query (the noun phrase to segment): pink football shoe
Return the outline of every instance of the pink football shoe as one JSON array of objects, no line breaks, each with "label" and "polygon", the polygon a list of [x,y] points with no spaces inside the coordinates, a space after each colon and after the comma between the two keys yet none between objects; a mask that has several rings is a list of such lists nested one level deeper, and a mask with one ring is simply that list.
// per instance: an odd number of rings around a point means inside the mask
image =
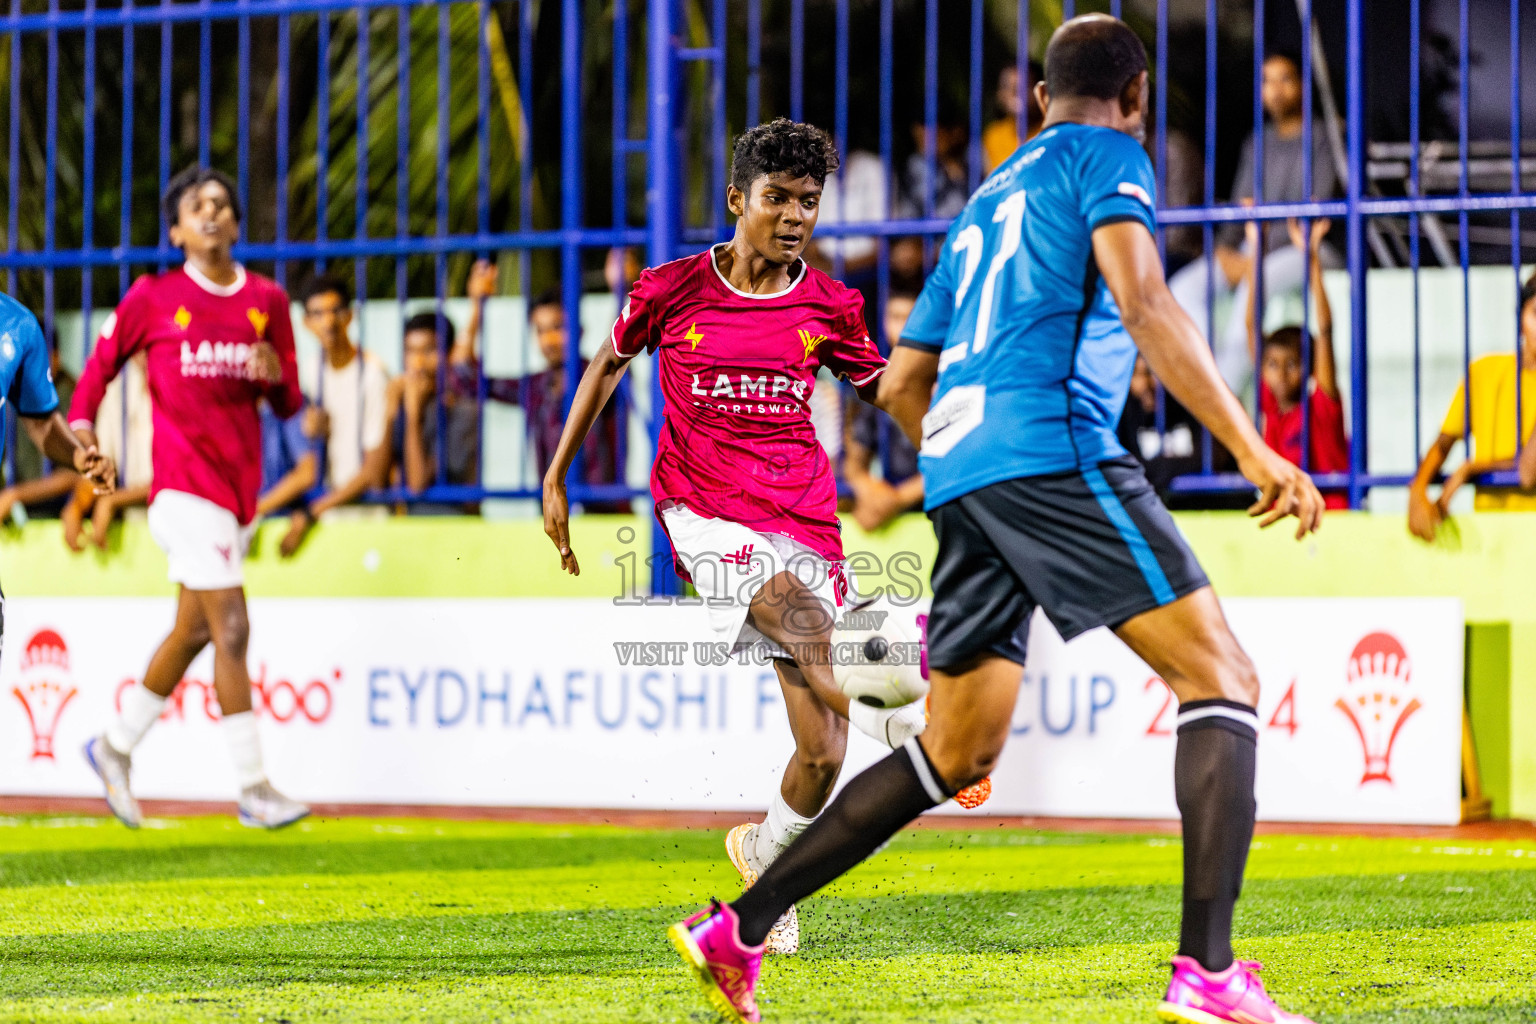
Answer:
[{"label": "pink football shoe", "polygon": [[1173,973],[1167,992],[1157,1011],[1161,1020],[1178,1024],[1314,1024],[1308,1018],[1279,1009],[1266,992],[1258,976],[1262,964],[1252,961],[1236,961],[1223,972],[1209,972],[1191,957],[1175,956],[1172,961]]},{"label": "pink football shoe", "polygon": [[754,996],[764,950],[763,945],[747,946],[739,939],[739,919],[730,906],[713,900],[708,908],[669,928],[668,937],[694,973],[711,1005],[728,1020],[740,1024],[756,1024],[761,1018]]}]

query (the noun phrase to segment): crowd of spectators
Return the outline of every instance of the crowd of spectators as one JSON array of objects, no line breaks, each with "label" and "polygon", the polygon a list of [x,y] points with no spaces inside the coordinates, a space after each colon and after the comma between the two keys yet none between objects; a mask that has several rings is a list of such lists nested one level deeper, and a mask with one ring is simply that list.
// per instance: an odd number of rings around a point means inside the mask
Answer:
[{"label": "crowd of spectators", "polygon": [[[280,553],[292,556],[321,517],[474,512],[486,401],[522,409],[528,463],[542,477],[560,440],[567,395],[587,361],[568,362],[572,325],[559,287],[529,298],[525,311],[535,370],[514,378],[487,374],[481,365],[484,304],[500,293],[497,266],[481,260],[468,273],[463,324],[434,309],[403,321],[401,372],[392,378],[382,359],[354,342],[355,300],[346,279],[316,272],[297,293],[304,325],[319,344],[314,358],[300,361],[306,408],[286,422],[263,408],[263,481],[259,515],[287,517]],[[1169,232],[1170,291],[1210,340],[1219,368],[1234,392],[1254,402],[1267,443],[1315,475],[1348,472],[1350,452],[1323,271],[1340,265],[1327,219],[1230,224],[1215,232],[1212,251],[1201,252],[1200,232]],[[1033,90],[1042,70],[1032,61],[1023,80],[1011,63],[1000,71],[979,145],[972,146],[962,112],[940,103],[936,124],[914,121],[906,157],[889,166],[875,153],[854,148],[824,188],[819,227],[897,220],[945,221],[961,212],[974,185],[1041,129],[1044,115]],[[1432,539],[1456,490],[1485,473],[1519,469],[1524,488],[1536,483],[1536,445],[1519,446],[1536,431],[1536,287],[1533,281],[1522,296],[1523,356],[1491,355],[1471,363],[1472,413],[1460,388],[1410,490],[1410,530]],[[143,366],[136,360],[110,390],[96,422],[97,434],[124,476],[115,495],[98,496],[70,470],[49,466],[23,436],[0,497],[0,522],[57,514],[70,548],[108,547],[111,525],[123,510],[146,502],[152,426]],[[914,446],[886,415],[857,399],[827,374],[810,396],[813,426],[840,478],[841,510],[866,531],[922,506],[923,483]],[[1301,68],[1293,57],[1275,53],[1262,64],[1263,123],[1245,141],[1226,196],[1237,203],[1328,200],[1340,192],[1337,164],[1323,123],[1305,124]],[[1242,507],[1247,494],[1180,491],[1179,477],[1232,471],[1235,463],[1138,359],[1118,433],[1165,501],[1177,507]],[[864,293],[871,331],[886,347],[895,344],[935,256],[933,233],[889,238],[883,283],[878,238],[822,232],[807,258]],[[589,435],[577,467],[587,485],[625,484],[628,391],[620,389]],[[1166,141],[1170,203],[1199,202],[1202,168],[1192,140],[1173,132]],[[614,249],[606,267],[607,291],[620,296],[641,271],[638,250]],[[1536,508],[1536,496],[1519,488],[1482,486],[1476,508]],[[1263,331],[1272,302],[1304,296],[1302,323]],[[1431,501],[1428,489],[1468,429],[1473,452]],[[586,512],[630,513],[632,501],[617,497],[584,503]],[[65,404],[74,385],[68,370],[55,364],[54,378]],[[1323,489],[1329,508],[1347,507],[1347,492],[1334,484]]]}]

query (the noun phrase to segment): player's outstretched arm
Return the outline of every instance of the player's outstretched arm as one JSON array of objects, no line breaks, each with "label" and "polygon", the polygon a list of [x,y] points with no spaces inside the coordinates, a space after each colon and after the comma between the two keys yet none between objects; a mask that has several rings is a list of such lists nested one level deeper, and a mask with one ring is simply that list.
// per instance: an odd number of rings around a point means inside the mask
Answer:
[{"label": "player's outstretched arm", "polygon": [[116,467],[111,458],[101,453],[93,437],[84,440],[71,430],[68,423],[60,412],[56,411],[46,417],[21,416],[21,420],[34,444],[48,458],[53,462],[71,466],[91,482],[97,494],[110,494],[116,487]]},{"label": "player's outstretched arm", "polygon": [[571,465],[601,411],[607,404],[629,364],[629,359],[617,354],[610,339],[602,345],[580,380],[557,448],[543,482],[543,500],[545,531],[560,553],[562,567],[572,575],[580,575],[579,562],[569,546],[568,505],[565,480]]},{"label": "player's outstretched arm", "polygon": [[938,352],[899,344],[892,349],[887,368],[878,382],[878,391],[872,403],[887,412],[904,431],[915,448],[920,448],[922,440],[922,419],[929,409],[934,385],[938,375]]},{"label": "player's outstretched arm", "polygon": [[1267,447],[1247,418],[1246,412],[1220,376],[1205,340],[1168,290],[1152,234],[1140,222],[1122,221],[1100,226],[1092,232],[1094,255],[1099,269],[1119,307],[1123,322],[1154,373],[1172,393],[1236,457],[1241,473],[1261,491],[1259,499],[1248,511],[1266,527],[1289,515],[1298,518],[1298,539],[1320,527],[1324,505],[1320,494],[1308,475]]}]

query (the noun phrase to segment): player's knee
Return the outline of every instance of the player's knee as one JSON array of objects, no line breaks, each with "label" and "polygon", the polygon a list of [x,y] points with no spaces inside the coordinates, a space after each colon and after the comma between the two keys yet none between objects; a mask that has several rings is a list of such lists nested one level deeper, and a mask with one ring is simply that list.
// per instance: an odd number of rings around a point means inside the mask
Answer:
[{"label": "player's knee", "polygon": [[1001,753],[1001,747],[983,744],[967,748],[963,745],[943,746],[929,752],[930,759],[949,790],[955,792],[970,786],[991,774]]},{"label": "player's knee", "polygon": [[1245,704],[1251,707],[1257,707],[1260,694],[1260,684],[1256,668],[1246,653],[1234,643],[1231,651],[1224,652],[1219,672],[1219,681],[1223,698]]},{"label": "player's knee", "polygon": [[195,653],[201,651],[209,642],[211,638],[209,627],[205,621],[199,621],[194,624],[178,624],[172,634],[174,642],[184,650]]},{"label": "player's knee", "polygon": [[250,630],[248,617],[244,608],[238,606],[221,610],[218,614],[218,627],[213,636],[213,642],[220,652],[229,655],[244,658],[248,645]]}]

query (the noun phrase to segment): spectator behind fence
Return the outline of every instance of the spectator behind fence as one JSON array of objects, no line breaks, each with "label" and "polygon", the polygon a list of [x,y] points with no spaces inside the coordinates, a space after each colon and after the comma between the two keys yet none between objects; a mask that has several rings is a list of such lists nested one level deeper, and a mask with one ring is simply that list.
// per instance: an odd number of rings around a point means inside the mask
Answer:
[{"label": "spectator behind fence", "polygon": [[[1304,327],[1283,327],[1263,337],[1258,391],[1265,443],[1289,461],[1314,473],[1346,473],[1351,465],[1333,348],[1331,308],[1324,285],[1318,250],[1330,226],[1326,219],[1312,221],[1310,240],[1304,240],[1301,225],[1293,219],[1286,224],[1293,249],[1309,244],[1311,272],[1309,294],[1317,308],[1318,331],[1311,339],[1311,367],[1303,367]],[[1247,326],[1249,361],[1253,362],[1258,333],[1258,303],[1255,298],[1248,306]],[[1348,493],[1336,489],[1322,491],[1327,509],[1348,508]],[[1247,226],[1250,244],[1257,245],[1258,227],[1251,223]],[[1308,441],[1308,458],[1302,461],[1304,414]],[[1256,295],[1250,270],[1248,295]],[[1304,380],[1309,389],[1303,395]]]},{"label": "spectator behind fence", "polygon": [[[393,472],[405,489],[419,494],[438,482],[441,455],[442,481],[449,485],[474,485],[478,480],[477,463],[479,424],[478,406],[474,398],[450,392],[439,403],[438,376],[442,349],[453,351],[457,333],[450,319],[435,312],[424,312],[411,316],[404,324],[404,372],[390,384],[389,445]],[[438,514],[464,512],[467,506],[462,503],[414,504],[409,509],[414,514]],[[440,426],[446,424],[446,434],[439,446]]]},{"label": "spectator behind fence", "polygon": [[[389,455],[386,439],[389,383],[386,369],[375,355],[358,350],[349,333],[353,318],[351,288],[343,278],[322,274],[311,277],[302,294],[303,324],[320,343],[320,355],[312,371],[307,363],[300,368],[309,402],[296,417],[314,460],[303,459],[293,425],[263,421],[264,471],[270,463],[288,466],[279,479],[264,482],[259,515],[290,510],[289,530],[279,545],[284,558],[294,555],[319,517],[360,500],[368,490],[385,485]],[[310,500],[299,500],[319,483],[324,491]]]},{"label": "spectator behind fence", "polygon": [[1118,441],[1142,464],[1148,480],[1165,503],[1169,504],[1171,481],[1176,477],[1202,471],[1203,462],[1199,447],[1200,427],[1192,415],[1169,392],[1163,395],[1163,422],[1159,428],[1157,413],[1157,381],[1144,357],[1138,355],[1135,360],[1128,397],[1117,428]]},{"label": "spectator behind fence", "polygon": [[[839,174],[829,175],[823,186],[817,224],[818,229],[845,223],[879,222],[886,219],[888,196],[887,174],[878,155],[863,150],[849,152]],[[873,236],[819,237],[814,241],[811,253],[818,268],[830,273],[835,267],[835,259],[841,254],[844,280],[858,288],[861,278],[872,275],[878,256],[878,244]]]},{"label": "spectator behind fence", "polygon": [[[982,139],[985,174],[989,175],[1018,148],[1022,141],[1030,140],[1042,129],[1044,113],[1034,93],[1034,84],[1043,80],[1043,69],[1038,61],[1030,60],[1028,66],[1028,79],[1021,88],[1017,64],[1011,62],[1000,69],[995,97],[997,117],[984,128]],[[1018,118],[1021,110],[1026,110],[1026,137],[1021,141],[1018,132]]]},{"label": "spectator behind fence", "polygon": [[[904,432],[884,412],[865,402],[851,402],[845,446],[844,475],[853,493],[852,515],[859,526],[867,531],[878,529],[904,512],[921,507],[924,494],[923,480],[917,466],[917,452]],[[884,339],[889,347],[896,344],[916,302],[917,290],[894,285],[888,296],[883,318]],[[877,477],[870,472],[876,456],[880,462],[881,475]]]},{"label": "spectator behind fence", "polygon": [[322,275],[311,280],[304,293],[304,324],[321,342],[321,356],[308,383],[311,403],[304,415],[307,435],[324,443],[324,485],[328,491],[314,503],[311,512],[315,515],[357,500],[370,488],[382,485],[387,465],[386,440],[389,376],[381,360],[371,352],[361,352],[348,334],[353,320],[351,288],[341,278]]},{"label": "spectator behind fence", "polygon": [[320,477],[318,444],[305,431],[305,419],[311,408],[308,404],[298,413],[285,420],[278,417],[264,400],[258,408],[261,420],[262,476],[256,513],[258,520],[274,514],[290,513],[289,530],[280,543],[279,550],[283,557],[292,557],[303,541],[314,518],[307,511],[308,495],[316,486]]},{"label": "spectator behind fence", "polygon": [[[61,512],[64,542],[74,551],[83,551],[87,540],[101,550],[106,550],[110,527],[120,512],[129,508],[146,506],[152,481],[153,416],[146,371],[148,355],[142,350],[129,358],[122,370],[106,387],[94,421],[98,449],[119,467],[121,485],[110,494],[97,495],[88,479],[77,478],[72,499]],[[92,527],[88,538],[81,537],[85,516],[91,516]]]},{"label": "spectator behind fence", "polygon": [[[58,517],[70,501],[79,476],[71,466],[55,465],[48,467],[44,457],[27,430],[17,430],[14,451],[14,476],[0,492],[0,524],[12,518],[17,526],[24,525],[29,517]],[[50,338],[50,372],[60,400],[60,408],[67,409],[72,400],[76,379],[60,362],[56,339]]]},{"label": "spectator behind fence", "polygon": [[[608,292],[617,296],[627,296],[628,292],[645,268],[639,247],[612,247],[605,258],[604,277]],[[483,267],[495,268],[485,261],[478,261],[472,273],[484,273]],[[491,276],[491,280],[494,288],[495,277]],[[476,315],[476,311],[472,309],[471,316]]]},{"label": "spectator behind fence", "polygon": [[[524,411],[528,439],[541,479],[552,461],[564,424],[566,376],[565,358],[569,332],[561,290],[555,287],[536,296],[528,307],[528,327],[548,368],[520,378],[486,378],[486,393],[488,398],[520,406]],[[450,378],[454,383],[454,390],[472,403],[477,390],[479,369],[478,339],[484,301],[498,290],[496,266],[482,260],[472,269],[469,282],[470,320],[450,357]],[[611,485],[619,482],[619,435],[624,423],[623,402],[618,400],[606,404],[583,447],[584,479],[588,485]],[[583,502],[583,510],[589,513],[627,514],[633,510],[628,500]],[[581,368],[584,373],[588,361],[582,359]]]},{"label": "spectator behind fence", "polygon": [[[1208,260],[1198,258],[1170,277],[1169,286],[1176,299],[1212,343],[1223,376],[1234,391],[1241,393],[1252,379],[1253,361],[1246,357],[1245,324],[1248,303],[1247,288],[1258,246],[1237,247],[1244,237],[1243,228],[1234,223],[1218,232],[1213,271]],[[1304,186],[1303,119],[1303,88],[1298,64],[1291,56],[1271,55],[1263,64],[1262,103],[1270,121],[1263,126],[1264,156],[1262,201],[1274,203],[1334,198],[1339,186],[1330,145],[1321,122],[1313,125],[1312,191],[1309,197]],[[1263,283],[1267,299],[1300,292],[1304,273],[1302,252],[1293,245],[1279,224],[1267,227],[1263,248]],[[1230,195],[1234,202],[1253,201],[1254,139],[1251,134],[1244,144]],[[1232,303],[1224,320],[1212,324],[1208,305],[1213,293],[1216,300],[1231,297]],[[1340,265],[1337,255],[1327,246],[1319,250],[1328,268]]]},{"label": "spectator behind fence", "polygon": [[[970,198],[967,159],[967,133],[960,113],[945,103],[941,103],[934,133],[935,153],[935,175],[932,182],[932,218],[949,220],[959,215]],[[897,177],[893,208],[895,219],[920,220],[930,217],[928,205],[930,184],[927,159],[929,132],[926,122],[920,119],[911,124],[911,134],[915,148]],[[905,236],[893,242],[890,256],[892,276],[899,278],[915,278],[923,275],[923,239]]]},{"label": "spectator behind fence", "polygon": [[[1526,450],[1520,460],[1521,485],[1528,488],[1536,485],[1536,458],[1528,455],[1536,421],[1536,275],[1526,281],[1520,296],[1521,353],[1517,382],[1516,357],[1510,353],[1487,354],[1473,361],[1468,368],[1471,400],[1471,456],[1446,480],[1436,501],[1429,500],[1428,488],[1441,469],[1455,443],[1465,437],[1467,382],[1458,385],[1438,438],[1426,454],[1409,489],[1409,532],[1424,540],[1432,541],[1441,522],[1448,517],[1451,497],[1472,477],[1515,467],[1518,438],[1525,438]],[[1478,511],[1536,511],[1536,495],[1511,488],[1476,485],[1474,508]]]}]

